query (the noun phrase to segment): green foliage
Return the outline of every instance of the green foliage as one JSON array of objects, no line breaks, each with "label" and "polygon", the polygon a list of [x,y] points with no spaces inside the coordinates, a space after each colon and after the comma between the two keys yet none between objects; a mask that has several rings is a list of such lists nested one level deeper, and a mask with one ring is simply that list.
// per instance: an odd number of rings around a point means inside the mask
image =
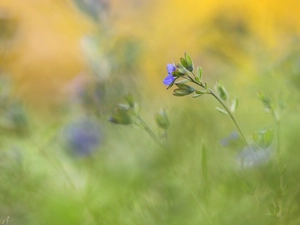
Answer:
[{"label": "green foliage", "polygon": [[231,112],[233,113],[237,110],[238,106],[238,99],[236,98],[235,97],[232,101],[230,108]]},{"label": "green foliage", "polygon": [[185,96],[191,94],[195,91],[194,88],[188,85],[180,83],[176,83],[176,86],[179,88],[175,89],[174,88],[174,92],[173,95],[178,96]]},{"label": "green foliage", "polygon": [[165,110],[163,109],[161,110],[157,113],[155,115],[155,119],[157,124],[160,128],[165,129],[165,130],[169,128],[170,124],[168,117]]},{"label": "green foliage", "polygon": [[194,65],[192,60],[189,54],[187,53],[185,53],[184,56],[185,56],[186,66],[185,68],[189,71],[192,72],[194,68]]},{"label": "green foliage", "polygon": [[202,74],[203,76],[202,68],[198,66],[197,68],[197,72],[195,78],[196,81],[200,83],[202,83]]},{"label": "green foliage", "polygon": [[217,84],[217,90],[220,98],[225,101],[226,100],[228,99],[228,93],[225,88],[223,84],[219,81]]},{"label": "green foliage", "polygon": [[110,122],[117,124],[128,125],[132,123],[132,121],[129,110],[130,108],[125,105],[119,104],[116,108],[111,118],[110,117]]},{"label": "green foliage", "polygon": [[266,129],[268,130],[263,130],[257,131],[253,133],[253,139],[255,143],[259,146],[264,149],[267,149],[272,143],[274,135],[273,129]]},{"label": "green foliage", "polygon": [[177,64],[176,67],[176,69],[174,73],[172,74],[177,77],[181,77],[186,74],[186,70],[185,69],[181,64]]},{"label": "green foliage", "polygon": [[[296,177],[299,172],[299,142],[298,133],[299,121],[297,101],[292,102],[290,116],[281,121],[287,110],[287,96],[281,92],[275,99],[261,91],[258,95],[267,110],[272,116],[275,124],[272,129],[255,131],[252,138],[258,146],[250,144],[229,145],[224,148],[219,143],[221,139],[234,129],[239,129],[234,114],[239,106],[239,119],[243,128],[248,132],[254,127],[270,127],[270,121],[262,116],[248,96],[247,89],[253,96],[254,82],[244,88],[231,90],[241,95],[242,105],[237,98],[230,99],[227,91],[222,83],[218,81],[216,94],[209,86],[210,77],[203,77],[202,67],[197,67],[194,75],[194,64],[189,54],[184,54],[176,68],[176,80],[168,88],[175,84],[174,94],[180,96],[205,97],[198,99],[168,101],[167,107],[169,115],[164,109],[154,114],[154,120],[147,118],[153,116],[150,110],[162,101],[156,91],[151,90],[151,99],[146,98],[144,93],[125,96],[124,101],[113,108],[117,99],[124,94],[125,83],[115,79],[129,75],[125,65],[120,71],[125,75],[115,77],[109,82],[96,86],[95,90],[101,90],[105,98],[101,102],[101,107],[112,113],[109,121],[120,126],[107,123],[108,113],[98,114],[88,109],[100,107],[93,101],[88,101],[79,109],[67,111],[64,122],[36,121],[34,116],[27,118],[24,109],[17,99],[12,96],[6,85],[0,86],[1,124],[13,124],[6,121],[15,121],[13,126],[3,126],[0,142],[0,218],[10,217],[9,224],[37,225],[44,224],[88,224],[92,225],[109,224],[144,224],[148,225],[159,224],[177,225],[182,224],[242,224],[249,225],[298,224],[300,208],[298,203],[300,194]],[[104,133],[103,142],[92,154],[80,157],[69,154],[61,139],[61,133],[66,123],[79,114],[83,114],[102,126]],[[11,127],[17,130],[22,127],[29,122],[30,136],[11,135]],[[220,102],[219,111],[228,116],[224,118],[214,112],[212,105]],[[226,79],[226,87],[235,87],[235,79]],[[142,102],[144,111],[140,110],[134,95]],[[233,119],[233,124],[220,120],[226,118]],[[1,221],[1,225],[8,225],[8,219]],[[128,64],[137,65],[131,57]],[[295,92],[294,101],[299,97],[299,93]],[[214,98],[215,102],[211,104],[208,100]],[[80,140],[86,136],[75,136]]]}]

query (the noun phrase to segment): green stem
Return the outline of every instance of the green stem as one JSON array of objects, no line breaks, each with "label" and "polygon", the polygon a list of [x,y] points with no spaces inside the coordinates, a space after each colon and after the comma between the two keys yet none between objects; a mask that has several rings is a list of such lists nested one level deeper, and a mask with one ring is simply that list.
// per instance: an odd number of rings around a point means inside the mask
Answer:
[{"label": "green stem", "polygon": [[[271,107],[271,112],[274,120],[275,122],[275,126],[277,141],[277,165],[279,173],[279,188],[281,192],[283,189],[283,176],[282,172],[281,153],[281,147],[280,128],[280,121],[277,117],[273,109]],[[282,206],[283,198],[282,194],[284,193],[280,193],[277,204],[278,204],[279,211],[277,215],[277,217],[280,225],[281,223],[282,225]]]},{"label": "green stem", "polygon": [[151,129],[147,124],[147,123],[143,121],[141,117],[137,115],[135,115],[136,118],[146,131],[155,142],[162,148],[164,147],[163,145]]},{"label": "green stem", "polygon": [[[250,149],[252,149],[251,148],[242,131],[239,125],[234,116],[230,110],[227,106],[214,91],[209,88],[208,91],[209,91],[208,93],[212,95],[223,107],[226,111],[234,123],[238,130],[246,146]],[[199,86],[205,89],[207,88],[203,85],[203,83],[196,82],[192,77],[188,76],[187,76],[186,79],[190,80],[190,81]],[[192,74],[195,76],[195,75],[193,72]]]},{"label": "green stem", "polygon": [[[62,164],[59,159],[54,155],[56,154],[48,154],[49,151],[45,151],[44,148],[39,145],[33,140],[32,139],[32,144],[34,144],[36,148],[37,148],[48,161],[54,165],[59,172],[63,174],[66,180],[74,191],[78,191],[75,185],[67,172],[64,168]],[[99,216],[96,215],[89,205],[89,204],[85,199],[83,196],[79,195],[79,197],[81,201],[84,205],[90,215],[94,220],[96,224],[103,224],[104,221],[100,221]],[[56,139],[52,137],[49,142],[54,142],[52,141]],[[46,148],[48,145],[47,143]]]},{"label": "green stem", "polygon": [[246,145],[246,146],[250,148],[250,146],[243,133],[239,125],[234,116],[230,110],[218,96],[219,95],[216,95],[210,88],[209,90],[209,94],[211,94],[224,108],[234,123],[238,130],[242,138]]}]

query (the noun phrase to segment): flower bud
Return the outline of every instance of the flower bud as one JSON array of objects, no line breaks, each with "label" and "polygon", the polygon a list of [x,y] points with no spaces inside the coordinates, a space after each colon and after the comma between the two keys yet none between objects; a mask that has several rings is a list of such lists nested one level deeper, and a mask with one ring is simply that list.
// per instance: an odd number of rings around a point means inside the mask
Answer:
[{"label": "flower bud", "polygon": [[128,110],[125,106],[124,108],[123,105],[118,105],[118,106],[115,110],[113,115],[110,117],[109,121],[115,124],[117,124],[128,125],[132,123],[132,120]]},{"label": "flower bud", "polygon": [[167,115],[164,109],[161,109],[161,111],[155,114],[155,119],[157,124],[160,128],[165,129],[165,130],[169,128],[170,123]]},{"label": "flower bud", "polygon": [[176,84],[178,87],[178,89],[175,89],[173,95],[178,96],[185,96],[190,94],[194,92],[195,91],[194,88],[185,84]]},{"label": "flower bud", "polygon": [[224,99],[224,101],[228,99],[228,93],[222,83],[219,81],[217,84],[217,88],[219,95],[220,96],[223,101]]},{"label": "flower bud", "polygon": [[187,67],[185,67],[188,71],[192,72],[194,68],[193,62],[191,58],[188,53],[185,53],[185,60],[187,64]]}]

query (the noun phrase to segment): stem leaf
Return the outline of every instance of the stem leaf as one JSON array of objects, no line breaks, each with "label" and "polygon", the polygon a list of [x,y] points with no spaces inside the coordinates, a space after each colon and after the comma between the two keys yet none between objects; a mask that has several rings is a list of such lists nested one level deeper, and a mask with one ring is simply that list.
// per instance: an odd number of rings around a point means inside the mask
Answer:
[{"label": "stem leaf", "polygon": [[198,66],[197,68],[196,75],[195,79],[199,82],[202,83],[202,68]]},{"label": "stem leaf", "polygon": [[238,101],[237,97],[233,99],[231,105],[230,109],[232,113],[234,113],[238,107]]},{"label": "stem leaf", "polygon": [[224,109],[217,107],[216,106],[216,110],[224,114],[228,115],[228,114]]}]

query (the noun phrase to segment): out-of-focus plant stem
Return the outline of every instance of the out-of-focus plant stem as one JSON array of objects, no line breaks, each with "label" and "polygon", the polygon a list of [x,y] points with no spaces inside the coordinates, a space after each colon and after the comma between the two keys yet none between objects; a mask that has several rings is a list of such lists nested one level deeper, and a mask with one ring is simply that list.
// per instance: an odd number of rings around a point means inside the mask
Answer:
[{"label": "out-of-focus plant stem", "polygon": [[[227,106],[213,90],[209,88],[208,90],[208,94],[210,94],[221,104],[228,114],[234,123],[238,130],[246,146],[247,146],[250,150],[251,148],[241,129],[235,117],[231,111]],[[186,79],[190,80],[190,81],[199,86],[205,89],[206,89],[205,85],[204,84],[199,82],[188,76]],[[193,75],[195,76],[194,73]]]},{"label": "out-of-focus plant stem", "polygon": [[138,115],[134,115],[136,119],[137,119],[139,123],[145,130],[156,143],[162,148],[164,148],[164,146],[159,139],[154,133],[144,120]]},{"label": "out-of-focus plant stem", "polygon": [[[60,161],[55,155],[56,154],[51,154],[47,153],[50,151],[45,151],[44,147],[42,147],[34,141],[32,141],[36,148],[40,150],[40,151],[49,161],[51,163],[56,167],[56,169],[63,173],[67,181],[72,188],[76,191],[77,189],[75,185],[67,172],[64,168]],[[97,224],[99,225],[103,223],[99,220],[99,216],[95,215],[94,211],[91,208],[85,199],[80,195],[80,199],[86,208],[88,212],[94,220],[96,224]],[[52,143],[54,138],[55,137],[49,139],[51,140],[47,143]],[[45,145],[46,147],[49,145]]]},{"label": "out-of-focus plant stem", "polygon": [[275,129],[277,141],[277,165],[279,173],[279,195],[277,203],[277,205],[279,209],[277,216],[278,221],[280,225],[284,224],[283,223],[282,217],[283,213],[282,214],[283,206],[282,208],[283,196],[283,188],[284,190],[283,184],[284,186],[283,175],[284,170],[282,167],[281,153],[281,149],[280,126],[280,119],[277,117],[273,108],[269,109],[271,110],[272,116],[275,123]]}]

